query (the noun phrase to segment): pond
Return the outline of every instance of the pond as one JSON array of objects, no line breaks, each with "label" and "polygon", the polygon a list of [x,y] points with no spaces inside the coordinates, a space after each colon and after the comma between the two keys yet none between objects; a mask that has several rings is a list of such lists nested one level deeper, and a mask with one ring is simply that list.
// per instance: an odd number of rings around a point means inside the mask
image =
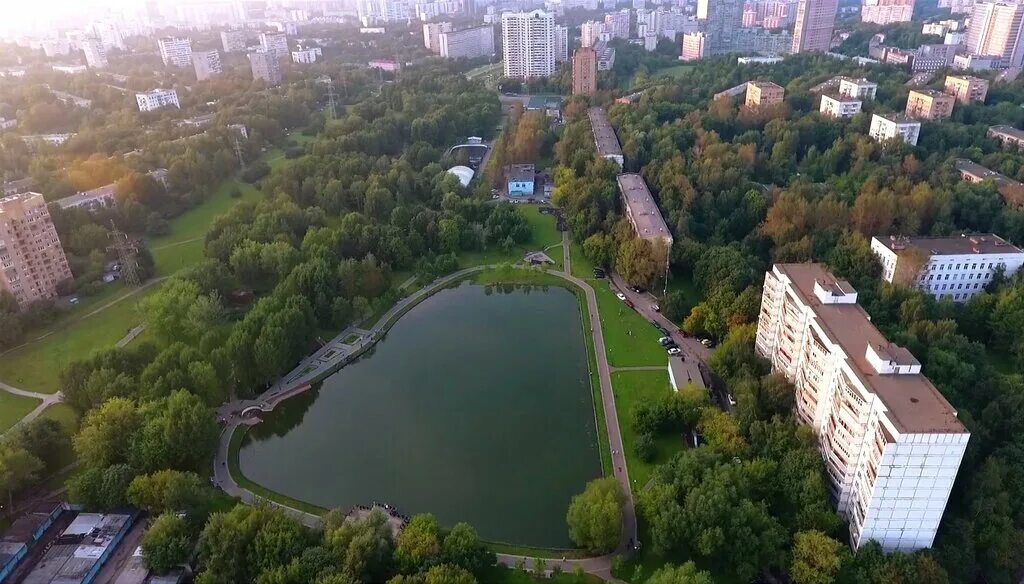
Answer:
[{"label": "pond", "polygon": [[571,497],[583,491],[586,482],[601,475],[595,419],[579,305],[574,293],[560,287],[486,286],[465,282],[434,294],[402,317],[373,351],[326,379],[319,389],[286,401],[249,433],[238,455],[243,475],[270,489],[318,506],[348,508],[356,504],[389,503],[408,515],[430,511],[446,526],[466,520],[487,540],[544,547],[569,547],[565,516]]}]

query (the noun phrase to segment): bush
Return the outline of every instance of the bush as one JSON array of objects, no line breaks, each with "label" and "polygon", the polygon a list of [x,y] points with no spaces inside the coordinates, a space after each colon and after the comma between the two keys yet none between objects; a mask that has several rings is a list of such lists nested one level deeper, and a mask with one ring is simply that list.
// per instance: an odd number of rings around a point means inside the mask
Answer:
[{"label": "bush", "polygon": [[270,169],[269,165],[262,161],[257,161],[245,168],[241,173],[242,180],[248,183],[254,183],[261,179],[270,173]]},{"label": "bush", "polygon": [[656,451],[653,434],[647,433],[643,433],[638,436],[634,444],[634,450],[637,456],[642,462],[649,463],[653,461],[656,455]]}]

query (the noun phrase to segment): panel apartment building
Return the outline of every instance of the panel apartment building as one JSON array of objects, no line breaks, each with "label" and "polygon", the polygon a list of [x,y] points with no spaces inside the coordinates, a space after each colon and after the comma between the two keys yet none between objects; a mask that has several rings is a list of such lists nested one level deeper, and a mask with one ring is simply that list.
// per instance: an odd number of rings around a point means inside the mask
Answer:
[{"label": "panel apartment building", "polygon": [[43,197],[40,193],[28,192],[10,196],[0,199],[0,289],[9,291],[21,307],[33,302],[57,296],[56,284],[73,277]]},{"label": "panel apartment building", "polygon": [[557,51],[556,27],[553,14],[539,10],[529,12],[505,13],[501,16],[504,59],[504,76],[510,78],[525,79],[551,76],[556,71]]},{"label": "panel apartment building", "polygon": [[620,144],[608,118],[606,110],[600,107],[593,107],[588,110],[588,115],[597,152],[600,157],[615,161],[621,169],[624,163],[624,159]]},{"label": "panel apartment building", "polygon": [[664,245],[667,261],[673,242],[673,238],[661,213],[643,178],[638,174],[619,174],[616,179],[623,201],[624,211],[637,237],[650,241],[654,244],[660,244]]},{"label": "panel apartment building", "polygon": [[990,282],[996,268],[1002,266],[1007,276],[1013,276],[1024,264],[1024,252],[995,234],[975,234],[949,237],[872,237],[871,249],[879,258],[883,268],[882,276],[885,281],[913,285],[936,298],[964,302],[983,291],[985,286]]},{"label": "panel apartment building", "polygon": [[487,25],[454,31],[441,32],[438,36],[438,51],[440,56],[453,59],[462,58],[471,59],[481,57],[489,57],[495,55],[495,38],[493,26]]},{"label": "panel apartment building", "polygon": [[796,418],[814,428],[838,512],[849,522],[851,544],[856,548],[871,540],[877,540],[885,551],[909,551],[931,547],[970,436],[954,409],[921,372],[921,365],[908,350],[889,342],[871,322],[866,312],[857,303],[857,292],[845,281],[836,279],[821,264],[777,264],[766,274],[756,339],[756,351],[771,361],[774,370],[783,373],[795,386]]}]

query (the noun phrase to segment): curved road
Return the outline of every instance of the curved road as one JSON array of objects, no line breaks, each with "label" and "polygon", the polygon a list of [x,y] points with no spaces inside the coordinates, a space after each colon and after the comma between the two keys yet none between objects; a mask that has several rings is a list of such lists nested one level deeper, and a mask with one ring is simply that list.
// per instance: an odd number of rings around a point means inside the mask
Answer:
[{"label": "curved road", "polygon": [[[630,542],[637,542],[637,527],[635,507],[626,464],[611,380],[611,368],[608,364],[596,295],[589,283],[571,275],[571,262],[567,232],[563,232],[565,272],[553,271],[548,272],[572,283],[584,291],[591,325],[591,333],[595,351],[606,427],[612,452],[613,474],[627,496],[623,512],[623,537],[613,554],[592,558],[567,560],[547,559],[545,564],[548,571],[558,565],[564,572],[570,572],[579,566],[589,573],[609,581],[618,582],[610,573],[614,556],[631,554]],[[231,437],[238,426],[245,423],[238,415],[230,414],[225,417],[225,427],[221,434],[214,469],[214,480],[225,492],[251,504],[264,499],[237,484],[230,472],[228,463]],[[395,316],[410,305],[446,285],[465,276],[495,266],[478,266],[461,270],[439,279],[401,301],[385,314],[371,330],[370,338],[375,340]],[[279,392],[273,397],[268,396],[269,390],[258,401],[226,403],[232,411],[240,411],[245,405],[264,404],[271,408],[296,393],[287,391]],[[275,505],[307,525],[314,527],[320,525],[321,517],[271,501]],[[534,557],[498,554],[498,563],[514,568],[524,561],[529,569],[534,566]]]}]

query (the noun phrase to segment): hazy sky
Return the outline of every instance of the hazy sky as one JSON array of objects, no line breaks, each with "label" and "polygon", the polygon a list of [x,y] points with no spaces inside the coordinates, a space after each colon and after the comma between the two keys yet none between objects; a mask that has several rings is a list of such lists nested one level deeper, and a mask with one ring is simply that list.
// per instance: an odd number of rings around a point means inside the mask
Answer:
[{"label": "hazy sky", "polygon": [[0,0],[0,11],[4,16],[3,27],[8,29],[21,26],[31,27],[75,17],[85,13],[106,13],[105,9],[121,10],[126,7],[137,7],[142,5],[142,0]]}]

